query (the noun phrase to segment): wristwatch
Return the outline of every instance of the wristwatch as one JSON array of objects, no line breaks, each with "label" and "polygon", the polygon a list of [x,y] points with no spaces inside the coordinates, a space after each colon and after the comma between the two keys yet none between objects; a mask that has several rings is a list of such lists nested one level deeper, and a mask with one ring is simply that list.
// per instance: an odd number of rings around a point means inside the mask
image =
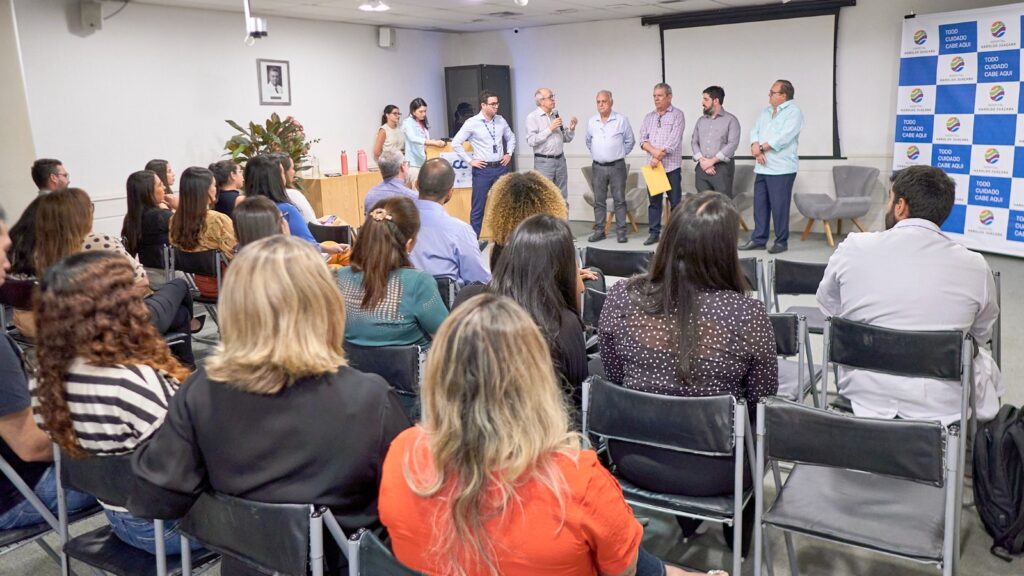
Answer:
[{"label": "wristwatch", "polygon": [[764,149],[763,145],[759,143],[758,146],[759,150],[762,154],[764,153]]}]

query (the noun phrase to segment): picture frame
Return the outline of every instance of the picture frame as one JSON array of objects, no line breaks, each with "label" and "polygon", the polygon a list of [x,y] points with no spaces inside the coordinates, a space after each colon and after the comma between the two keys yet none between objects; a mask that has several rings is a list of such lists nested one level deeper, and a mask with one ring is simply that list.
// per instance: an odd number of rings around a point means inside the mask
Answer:
[{"label": "picture frame", "polygon": [[286,106],[291,105],[290,66],[289,61],[281,60],[257,59],[257,76],[260,105],[275,105]]}]

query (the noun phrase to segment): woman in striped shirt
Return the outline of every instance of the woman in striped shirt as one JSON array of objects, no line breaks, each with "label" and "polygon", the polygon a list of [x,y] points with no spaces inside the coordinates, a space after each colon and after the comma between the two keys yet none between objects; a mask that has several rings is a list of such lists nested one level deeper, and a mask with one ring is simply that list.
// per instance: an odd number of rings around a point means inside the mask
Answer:
[{"label": "woman in striped shirt", "polygon": [[[43,277],[36,313],[38,322],[38,377],[33,402],[44,427],[61,449],[72,457],[107,456],[130,453],[162,424],[171,397],[190,372],[174,358],[149,319],[149,311],[138,292],[132,265],[120,254],[105,252],[80,252],[51,265]],[[155,547],[153,522],[132,516],[125,509],[102,503],[114,532],[127,543],[154,554]],[[165,522],[165,539],[167,554],[181,553],[176,522]]]}]

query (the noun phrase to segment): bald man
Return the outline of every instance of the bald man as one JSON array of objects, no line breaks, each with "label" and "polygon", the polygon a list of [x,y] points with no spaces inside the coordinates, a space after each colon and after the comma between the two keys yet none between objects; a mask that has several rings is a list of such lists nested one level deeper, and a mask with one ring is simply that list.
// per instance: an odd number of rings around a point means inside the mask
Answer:
[{"label": "bald man", "polygon": [[571,117],[567,126],[555,108],[556,104],[554,92],[547,88],[539,88],[534,95],[537,108],[527,116],[526,122],[527,132],[526,141],[534,149],[534,169],[554,182],[559,188],[563,197],[567,201],[568,196],[567,183],[567,166],[564,154],[564,144],[573,140],[577,123],[577,117]]}]

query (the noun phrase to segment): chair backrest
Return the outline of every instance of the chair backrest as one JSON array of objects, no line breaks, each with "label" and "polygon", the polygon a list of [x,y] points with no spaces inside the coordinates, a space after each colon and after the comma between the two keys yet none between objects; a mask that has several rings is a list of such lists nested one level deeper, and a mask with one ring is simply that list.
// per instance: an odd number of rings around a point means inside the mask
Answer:
[{"label": "chair backrest", "polygon": [[219,285],[220,267],[220,254],[218,250],[208,250],[196,252],[187,252],[183,251],[178,248],[173,248],[172,259],[173,269],[190,274],[196,274],[218,278]]},{"label": "chair backrest", "polygon": [[752,205],[753,192],[755,176],[753,165],[742,164],[736,164],[733,180],[732,198],[735,200],[742,197],[742,202],[736,202],[736,208],[741,212],[748,208]]},{"label": "chair backrest", "polygon": [[609,382],[595,375],[590,381],[584,406],[584,433],[592,433],[605,438],[682,452],[718,456],[732,456],[735,445],[735,417],[737,400],[731,395],[703,397],[686,397],[655,394],[629,389]]},{"label": "chair backrest", "polygon": [[942,487],[945,479],[945,464],[944,449],[947,431],[941,423],[917,420],[899,420],[864,418],[834,411],[818,409],[775,397],[767,399],[759,409],[759,418],[764,424],[766,443],[765,451],[768,458],[806,464],[842,468],[896,477]]},{"label": "chair backrest", "polygon": [[798,262],[779,259],[770,261],[771,270],[770,274],[774,288],[773,292],[776,297],[780,294],[803,295],[815,295],[819,285],[822,281],[827,264],[821,263]]},{"label": "chair backrest", "polygon": [[869,197],[872,193],[879,174],[879,169],[871,167],[846,165],[833,166],[833,178],[837,197]]},{"label": "chair backrest", "polygon": [[791,314],[778,313],[776,314],[769,314],[769,318],[772,324],[777,347],[777,355],[782,356],[793,356],[799,354],[799,319],[797,315]]},{"label": "chair backrest", "polygon": [[401,346],[383,346],[375,347],[358,345],[346,341],[344,346],[349,365],[361,371],[380,375],[401,395],[411,395],[418,396],[419,390],[421,360],[421,348],[415,345]]},{"label": "chair backrest", "polygon": [[580,168],[583,175],[585,181],[589,190],[593,193],[593,169],[591,165],[586,165]]},{"label": "chair backrest", "polygon": [[653,251],[632,251],[608,250],[587,246],[582,250],[582,267],[598,267],[606,276],[625,277],[630,277],[637,274],[645,273],[649,268],[654,255]]},{"label": "chair backrest", "polygon": [[256,567],[292,575],[305,575],[311,562],[310,545],[311,516],[323,512],[310,505],[260,503],[221,494],[203,493],[180,523],[181,531],[190,538],[197,540],[209,549],[231,556]]},{"label": "chair backrest", "polygon": [[421,573],[411,569],[401,564],[388,549],[370,530],[361,529],[349,539],[349,550],[350,576],[421,576]]},{"label": "chair backrest", "polygon": [[352,227],[348,225],[325,225],[313,222],[308,223],[309,231],[317,242],[325,242],[332,241],[341,244],[352,244]]},{"label": "chair backrest", "polygon": [[27,310],[32,308],[32,294],[36,283],[32,280],[17,280],[9,278],[0,285],[0,305],[10,306],[16,309]]},{"label": "chair backrest", "polygon": [[443,276],[434,276],[442,300],[448,310],[452,310],[451,309],[459,290],[458,284],[456,280],[452,278]]},{"label": "chair backrest", "polygon": [[607,294],[594,288],[586,288],[583,298],[582,319],[585,327],[594,328],[598,326],[600,316]]},{"label": "chair backrest", "polygon": [[92,495],[101,501],[116,506],[125,506],[130,494],[134,491],[135,477],[131,468],[131,454],[107,456],[89,456],[81,458],[72,457],[61,451],[61,479],[64,486]]},{"label": "chair backrest", "polygon": [[935,331],[909,331],[886,328],[836,317],[826,320],[825,337],[825,361],[845,366],[908,377],[918,377],[960,381],[963,373],[963,349],[965,337],[959,330]]}]

